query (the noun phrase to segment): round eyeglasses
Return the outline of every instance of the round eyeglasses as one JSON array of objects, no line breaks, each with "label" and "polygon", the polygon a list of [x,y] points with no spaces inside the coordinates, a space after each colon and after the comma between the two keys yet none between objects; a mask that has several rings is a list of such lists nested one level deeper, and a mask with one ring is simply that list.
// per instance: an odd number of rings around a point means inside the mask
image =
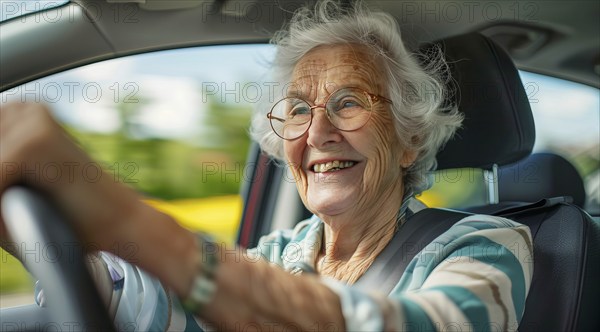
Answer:
[{"label": "round eyeglasses", "polygon": [[322,105],[313,105],[302,98],[294,97],[286,97],[275,103],[271,110],[267,115],[272,128],[276,135],[285,140],[294,140],[300,137],[306,133],[312,124],[313,112],[316,108],[324,108],[327,116],[332,125],[336,128],[343,131],[353,131],[362,128],[369,120],[371,116],[373,105],[381,100],[392,104],[392,101],[382,96],[373,94],[365,91],[359,88],[351,87],[339,89],[330,94]]}]

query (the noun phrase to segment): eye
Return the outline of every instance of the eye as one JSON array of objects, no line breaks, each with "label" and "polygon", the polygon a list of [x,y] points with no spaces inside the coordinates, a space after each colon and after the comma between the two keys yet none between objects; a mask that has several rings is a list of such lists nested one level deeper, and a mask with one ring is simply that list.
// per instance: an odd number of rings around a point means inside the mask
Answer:
[{"label": "eye", "polygon": [[331,110],[337,113],[347,111],[353,109],[359,108],[363,108],[363,103],[354,95],[345,95],[339,97],[341,98],[336,98],[330,102],[331,106]]},{"label": "eye", "polygon": [[361,106],[359,102],[351,97],[350,97],[341,101],[340,105],[339,103],[340,108],[344,108],[355,107]]},{"label": "eye", "polygon": [[293,118],[297,116],[304,115],[310,115],[311,111],[309,105],[304,102],[300,101],[301,102],[296,102],[291,104],[290,107],[288,114],[288,118]]}]

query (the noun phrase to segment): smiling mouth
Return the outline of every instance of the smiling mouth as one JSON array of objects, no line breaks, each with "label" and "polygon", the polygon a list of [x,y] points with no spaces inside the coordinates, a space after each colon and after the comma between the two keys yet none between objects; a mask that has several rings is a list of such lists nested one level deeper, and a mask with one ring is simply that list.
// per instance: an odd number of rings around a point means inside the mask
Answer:
[{"label": "smiling mouth", "polygon": [[335,160],[337,161],[332,161],[325,163],[318,163],[316,164],[311,168],[313,172],[318,173],[333,172],[337,171],[354,166],[357,162],[351,161],[339,161]]}]

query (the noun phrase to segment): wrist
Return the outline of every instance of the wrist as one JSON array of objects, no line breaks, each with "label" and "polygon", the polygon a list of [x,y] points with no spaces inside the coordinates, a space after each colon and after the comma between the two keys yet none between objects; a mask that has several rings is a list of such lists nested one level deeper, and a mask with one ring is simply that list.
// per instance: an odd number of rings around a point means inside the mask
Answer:
[{"label": "wrist", "polygon": [[190,266],[192,266],[192,277],[186,292],[179,295],[183,306],[186,311],[198,314],[211,302],[216,292],[216,272],[219,263],[218,254],[218,248],[217,244],[209,240],[205,234],[199,233],[195,235],[197,251],[194,260]]},{"label": "wrist", "polygon": [[167,287],[171,289],[179,296],[188,293],[195,271],[194,267],[201,254],[194,234],[179,225],[172,217],[154,209],[140,201],[139,206],[134,209],[134,213],[129,214],[118,227],[112,230],[103,250],[107,250],[120,257],[154,275]]}]

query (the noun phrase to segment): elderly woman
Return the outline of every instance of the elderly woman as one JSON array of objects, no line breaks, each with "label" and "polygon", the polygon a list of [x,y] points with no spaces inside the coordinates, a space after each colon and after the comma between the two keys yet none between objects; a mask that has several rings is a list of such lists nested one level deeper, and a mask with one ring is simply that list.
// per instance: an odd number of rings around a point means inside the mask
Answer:
[{"label": "elderly woman", "polygon": [[[435,154],[462,122],[457,109],[441,107],[446,92],[438,77],[444,60],[432,58],[428,67],[423,69],[403,45],[396,23],[389,14],[370,11],[360,5],[346,12],[336,2],[321,2],[313,9],[299,9],[287,29],[276,35],[277,54],[273,66],[276,78],[286,87],[273,105],[258,111],[253,120],[252,134],[266,152],[286,163],[293,173],[301,199],[314,216],[298,224],[293,230],[278,231],[262,238],[257,248],[245,252],[214,244],[181,228],[169,217],[143,204],[132,190],[108,180],[90,183],[78,178],[68,183],[36,183],[5,173],[0,190],[22,180],[51,194],[67,215],[72,218],[81,237],[105,250],[90,266],[118,328],[155,329],[194,327],[197,322],[189,313],[221,330],[255,327],[271,330],[429,330],[449,328],[515,330],[521,317],[532,273],[532,263],[510,251],[511,245],[526,249],[531,241],[527,227],[499,217],[473,216],[459,222],[422,252],[417,255],[390,294],[365,293],[353,287],[410,216],[422,206],[413,196],[427,188],[427,172],[435,168]],[[1,138],[2,160],[25,164],[52,161],[88,162],[88,158],[71,143],[41,105],[10,105],[2,108]],[[117,249],[133,241],[139,250],[125,254]],[[189,314],[187,320],[176,298],[168,294],[175,293]],[[493,260],[485,255],[494,247]]]}]

